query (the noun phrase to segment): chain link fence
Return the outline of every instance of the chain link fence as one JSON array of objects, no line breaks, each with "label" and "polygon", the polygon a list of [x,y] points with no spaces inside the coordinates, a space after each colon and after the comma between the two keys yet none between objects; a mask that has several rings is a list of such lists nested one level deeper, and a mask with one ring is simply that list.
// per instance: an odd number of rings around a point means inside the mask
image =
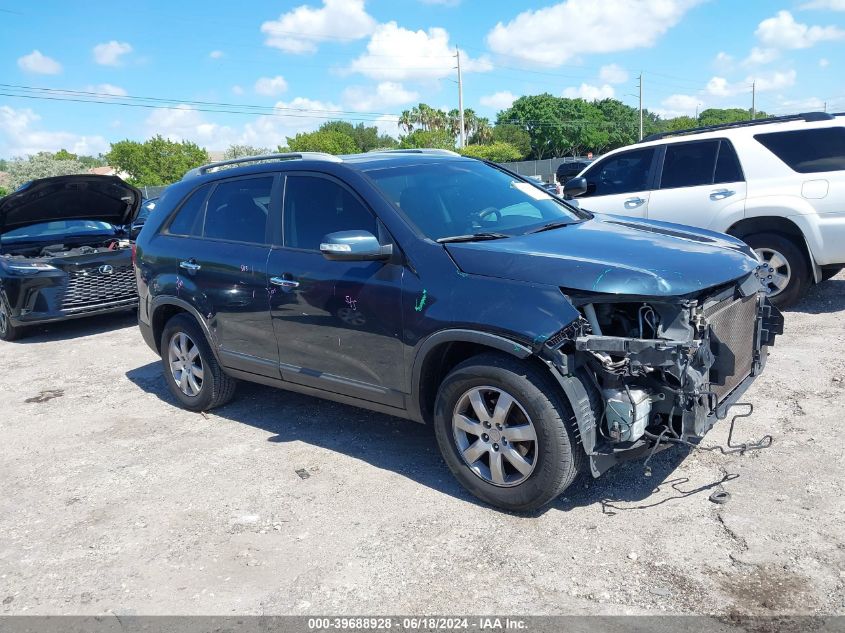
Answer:
[{"label": "chain link fence", "polygon": [[557,168],[564,163],[594,160],[598,157],[586,156],[569,157],[568,157],[501,163],[503,167],[523,176],[541,176],[544,182],[554,182],[554,178]]}]

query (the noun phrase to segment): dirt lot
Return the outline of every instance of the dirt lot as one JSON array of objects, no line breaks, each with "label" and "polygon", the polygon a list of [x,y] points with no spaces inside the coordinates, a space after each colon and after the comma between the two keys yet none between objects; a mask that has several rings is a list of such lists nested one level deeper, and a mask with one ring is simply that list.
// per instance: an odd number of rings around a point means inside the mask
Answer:
[{"label": "dirt lot", "polygon": [[[744,456],[674,450],[660,454],[648,479],[637,462],[615,469],[599,480],[583,481],[537,517],[514,516],[479,505],[458,487],[442,462],[428,427],[265,387],[242,384],[236,402],[206,417],[177,409],[165,388],[156,357],[141,340],[132,316],[109,317],[45,328],[17,344],[0,344],[0,437],[0,614],[116,614],[555,613],[845,613],[845,274],[820,286],[786,320],[787,333],[778,340],[765,373],[745,396],[756,405],[753,416],[737,423],[740,440],[772,434],[774,447]],[[704,446],[726,441],[728,424],[723,422],[705,439]],[[732,496],[724,506],[708,501],[709,494],[722,488]]]}]

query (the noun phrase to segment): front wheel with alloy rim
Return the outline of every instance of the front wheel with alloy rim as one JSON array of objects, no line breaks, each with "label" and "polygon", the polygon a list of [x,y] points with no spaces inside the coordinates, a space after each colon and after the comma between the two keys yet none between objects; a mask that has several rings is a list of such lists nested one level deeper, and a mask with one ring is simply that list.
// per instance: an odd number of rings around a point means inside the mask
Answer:
[{"label": "front wheel with alloy rim", "polygon": [[524,512],[538,509],[558,496],[577,476],[583,461],[583,451],[576,441],[574,416],[558,385],[553,383],[547,371],[534,365],[494,353],[486,353],[468,359],[453,369],[440,386],[435,407],[434,425],[439,447],[449,468],[467,490],[487,503],[507,510]]},{"label": "front wheel with alloy rim", "polygon": [[225,374],[215,358],[201,329],[190,315],[180,314],[170,319],[164,328],[161,339],[161,354],[165,379],[171,392],[184,408],[194,411],[206,411],[225,404],[233,397],[236,384],[236,380]]},{"label": "front wheel with alloy rim", "polygon": [[0,340],[9,341],[17,340],[21,333],[21,328],[14,326],[11,321],[10,313],[5,300],[0,295]]},{"label": "front wheel with alloy rim", "polygon": [[762,263],[758,274],[771,302],[781,309],[794,305],[804,294],[810,285],[810,272],[806,255],[801,248],[791,238],[775,233],[758,233],[745,237],[744,241],[756,252]]}]

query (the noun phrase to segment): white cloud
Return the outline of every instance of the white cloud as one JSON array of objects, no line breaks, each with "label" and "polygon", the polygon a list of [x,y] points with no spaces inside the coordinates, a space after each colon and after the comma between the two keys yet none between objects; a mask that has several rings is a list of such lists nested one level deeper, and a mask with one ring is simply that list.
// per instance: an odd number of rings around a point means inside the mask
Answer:
[{"label": "white cloud", "polygon": [[280,16],[278,20],[264,22],[261,26],[261,31],[266,35],[265,44],[289,53],[299,54],[316,52],[318,42],[329,40],[344,40],[349,41],[362,38],[372,33],[376,26],[376,21],[365,11],[364,0],[323,0],[323,6],[318,8],[302,5]]},{"label": "white cloud", "polygon": [[207,146],[210,142],[215,144],[222,143],[222,147],[227,147],[236,134],[231,128],[207,121],[202,113],[198,112],[193,106],[181,104],[173,108],[154,110],[144,122],[149,136],[159,134],[173,141],[189,140],[197,143],[202,146]]},{"label": "white cloud", "polygon": [[224,51],[218,50],[214,50],[209,53],[209,57],[212,59],[220,59],[224,57],[225,55]]},{"label": "white cloud", "polygon": [[727,97],[736,95],[745,92],[750,92],[750,85],[741,82],[733,83],[728,82],[726,78],[718,76],[713,76],[708,82],[705,88],[706,92],[713,96],[722,97]]},{"label": "white cloud", "polygon": [[626,82],[629,77],[629,72],[615,63],[607,65],[601,67],[599,77],[603,82],[611,84],[618,84]]},{"label": "white cloud", "polygon": [[48,131],[35,127],[42,118],[30,109],[15,109],[8,106],[0,106],[0,156],[9,157],[31,155],[43,151],[54,152],[64,148],[73,153],[88,155],[95,155],[108,150],[109,143],[101,136],[86,136],[63,131]]},{"label": "white cloud", "polygon": [[419,93],[405,89],[402,84],[394,82],[381,82],[376,87],[374,92],[371,87],[353,86],[346,88],[343,93],[343,100],[352,110],[361,111],[371,111],[405,104],[419,99]]},{"label": "white cloud", "polygon": [[701,100],[696,96],[681,94],[674,94],[660,102],[665,108],[681,112],[684,114],[694,114],[696,109],[702,106]]},{"label": "white cloud", "polygon": [[776,109],[778,112],[791,113],[818,111],[822,111],[825,106],[825,101],[816,97],[810,97],[796,100],[781,99]]},{"label": "white cloud", "polygon": [[109,66],[117,66],[121,65],[123,56],[129,53],[134,49],[129,43],[112,40],[108,42],[96,45],[93,49],[93,53],[94,59],[97,64]]},{"label": "white cloud", "polygon": [[773,48],[800,49],[812,47],[818,42],[845,38],[845,31],[835,26],[810,26],[796,22],[790,11],[782,10],[773,17],[761,21],[755,33],[761,43]]},{"label": "white cloud", "polygon": [[400,131],[398,124],[398,117],[391,115],[385,115],[378,118],[374,123],[380,134],[385,134],[398,139]]},{"label": "white cloud", "polygon": [[803,10],[822,10],[841,11],[845,11],[845,0],[812,0],[798,7]]},{"label": "white cloud", "polygon": [[721,70],[729,70],[733,67],[734,63],[734,57],[727,53],[722,51],[717,54],[713,62],[715,67]]},{"label": "white cloud", "polygon": [[746,84],[752,81],[756,81],[756,91],[761,92],[779,90],[793,86],[797,76],[796,70],[783,71],[785,72],[777,71],[746,78]]},{"label": "white cloud", "polygon": [[589,101],[599,100],[614,97],[615,93],[614,87],[606,83],[600,86],[596,86],[586,83],[582,83],[578,88],[568,87],[563,91],[562,95],[567,98],[580,98]]},{"label": "white cloud", "polygon": [[489,95],[481,96],[480,101],[481,105],[498,110],[503,110],[509,108],[518,97],[509,91],[500,91]]},{"label": "white cloud", "polygon": [[[413,31],[398,26],[396,22],[392,21],[378,26],[367,44],[367,52],[360,56],[351,63],[349,70],[380,80],[402,81],[412,79],[438,79],[455,76],[454,47],[450,45],[448,31],[438,27],[430,28],[427,32],[422,30]],[[462,72],[483,72],[491,70],[493,66],[487,57],[471,58],[461,50]]]},{"label": "white cloud", "polygon": [[123,88],[112,84],[104,83],[103,84],[89,85],[84,88],[84,92],[91,92],[114,97],[120,97],[127,96],[127,91]]},{"label": "white cloud", "polygon": [[826,58],[820,58],[818,62],[819,67],[824,68],[828,67],[830,63],[828,59]]},{"label": "white cloud", "polygon": [[276,96],[285,92],[289,86],[286,81],[282,76],[278,75],[274,77],[260,77],[255,83],[254,90],[257,94],[267,96]]},{"label": "white cloud", "polygon": [[236,95],[240,95],[244,94],[244,88],[239,85],[233,85],[231,89],[232,93]]},{"label": "white cloud", "polygon": [[57,74],[62,71],[62,67],[60,63],[53,59],[43,54],[37,49],[28,54],[21,57],[16,61],[18,65],[23,71],[39,74]]},{"label": "white cloud", "polygon": [[743,61],[743,65],[747,66],[756,65],[764,65],[770,63],[779,57],[780,53],[776,48],[767,48],[753,47],[748,56]]},{"label": "white cloud", "polygon": [[679,22],[686,12],[701,0],[582,0],[565,0],[549,7],[522,12],[506,24],[500,22],[487,34],[487,43],[494,52],[517,57],[548,66],[558,66],[583,53],[606,53],[652,46],[664,34]]}]

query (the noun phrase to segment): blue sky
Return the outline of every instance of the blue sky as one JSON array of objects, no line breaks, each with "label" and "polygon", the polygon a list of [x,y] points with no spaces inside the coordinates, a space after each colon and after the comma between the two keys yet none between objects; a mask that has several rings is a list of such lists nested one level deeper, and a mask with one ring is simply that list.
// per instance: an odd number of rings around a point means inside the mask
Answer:
[{"label": "blue sky", "polygon": [[644,73],[644,106],[665,116],[694,115],[696,108],[751,106],[751,81],[757,82],[757,108],[777,114],[823,108],[845,112],[845,0],[483,0],[311,0],[208,3],[200,0],[113,2],[49,0],[27,3],[0,2],[0,157],[64,148],[83,153],[106,152],[109,142],[126,138],[142,140],[155,133],[196,142],[215,151],[237,142],[273,148],[298,131],[308,131],[330,117],[369,122],[396,136],[397,113],[421,101],[442,108],[458,107],[454,50],[462,50],[465,106],[491,118],[518,95],[543,93],[590,98],[612,96],[636,106],[637,75]]}]

